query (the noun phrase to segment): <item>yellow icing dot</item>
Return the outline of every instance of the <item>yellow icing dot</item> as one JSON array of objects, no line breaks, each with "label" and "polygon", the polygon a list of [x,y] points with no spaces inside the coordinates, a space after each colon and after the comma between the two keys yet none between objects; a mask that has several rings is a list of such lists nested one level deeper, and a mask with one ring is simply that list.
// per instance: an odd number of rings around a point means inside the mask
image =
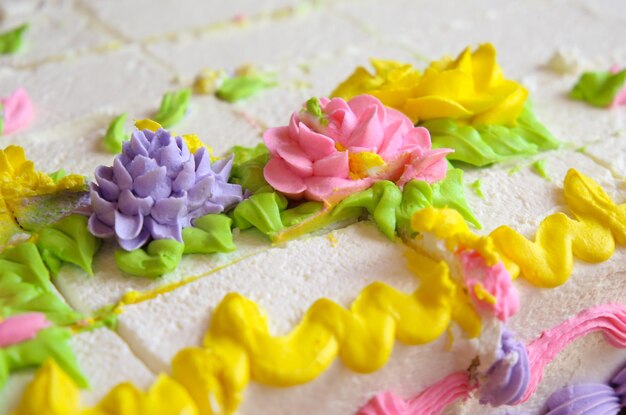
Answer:
[{"label": "yellow icing dot", "polygon": [[350,178],[355,180],[374,176],[379,168],[385,165],[384,160],[377,154],[373,152],[361,152],[357,153],[350,153],[348,157],[349,159]]},{"label": "yellow icing dot", "polygon": [[485,289],[481,283],[477,283],[474,287],[473,289],[477,299],[484,301],[492,305],[495,305],[497,301],[496,297],[489,292],[489,291]]},{"label": "yellow icing dot", "polygon": [[157,122],[150,119],[143,119],[141,120],[137,120],[135,123],[135,127],[140,130],[144,130],[146,129],[150,131],[155,132],[163,127],[158,123]]}]

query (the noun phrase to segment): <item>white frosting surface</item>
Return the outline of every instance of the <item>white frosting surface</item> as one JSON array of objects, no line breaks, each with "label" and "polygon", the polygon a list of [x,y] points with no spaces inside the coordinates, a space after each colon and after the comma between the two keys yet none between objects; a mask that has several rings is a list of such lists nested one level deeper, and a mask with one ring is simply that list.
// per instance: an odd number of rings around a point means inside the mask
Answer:
[{"label": "white frosting surface", "polygon": [[[251,146],[259,142],[259,127],[283,125],[308,97],[326,95],[358,65],[366,65],[369,57],[403,60],[424,68],[428,61],[486,41],[494,43],[506,76],[520,81],[529,89],[537,115],[565,147],[536,157],[465,172],[466,184],[481,179],[485,200],[467,188],[468,200],[487,233],[505,223],[532,237],[543,217],[565,210],[561,181],[571,166],[598,181],[617,202],[626,202],[626,108],[598,109],[566,98],[579,73],[568,68],[577,64],[586,69],[605,70],[613,64],[626,65],[626,5],[621,0],[531,0],[523,2],[479,1],[366,0],[308,1],[272,0],[263,2],[167,0],[155,7],[151,0],[67,1],[3,0],[0,4],[0,32],[27,21],[32,25],[20,54],[0,57],[0,97],[21,86],[27,89],[37,110],[33,124],[25,131],[0,138],[5,144],[21,144],[38,168],[49,173],[60,168],[90,176],[98,164],[110,164],[113,157],[102,148],[101,138],[112,117],[125,111],[137,119],[156,113],[162,93],[188,84],[203,67],[230,70],[249,62],[275,73],[279,85],[252,99],[231,105],[206,96],[192,96],[189,115],[173,131],[197,134],[219,154],[236,144]],[[92,381],[92,390],[84,392],[84,403],[92,403],[118,382],[129,380],[145,388],[158,371],[167,371],[172,356],[183,347],[198,345],[210,321],[212,310],[227,292],[237,291],[255,300],[267,310],[275,334],[288,332],[315,300],[325,296],[347,306],[367,283],[380,280],[408,292],[418,283],[405,267],[401,247],[391,244],[370,224],[362,223],[333,232],[340,244],[334,248],[326,235],[310,237],[272,248],[259,234],[244,232],[234,238],[239,250],[230,254],[186,256],[176,271],[157,280],[128,277],[114,267],[112,245],[106,244],[95,260],[95,277],[89,278],[80,269],[65,266],[54,283],[68,304],[86,313],[117,302],[128,290],[147,290],[197,275],[202,278],[146,302],[126,307],[116,334],[104,328],[73,339],[81,364]],[[352,413],[377,392],[390,388],[408,398],[452,371],[466,369],[474,355],[490,350],[457,334],[453,350],[446,350],[446,338],[416,348],[397,344],[388,365],[372,375],[356,375],[337,361],[318,380],[302,386],[277,390],[252,383],[240,411],[242,415],[263,413],[340,414]],[[521,310],[508,324],[525,342],[587,307],[611,301],[626,303],[626,250],[622,246],[610,260],[599,265],[576,262],[573,275],[564,286],[546,291],[515,281],[521,296]],[[570,382],[604,380],[626,359],[626,352],[613,350],[597,335],[572,344],[548,369],[536,395],[522,408],[536,415],[551,392]],[[32,373],[14,374],[2,395],[11,408]],[[446,410],[446,414],[486,414],[494,412],[471,401]],[[532,172],[532,161],[544,158],[551,182]],[[548,63],[555,53],[561,53],[561,71],[550,70]],[[486,334],[482,342],[493,344]]]}]

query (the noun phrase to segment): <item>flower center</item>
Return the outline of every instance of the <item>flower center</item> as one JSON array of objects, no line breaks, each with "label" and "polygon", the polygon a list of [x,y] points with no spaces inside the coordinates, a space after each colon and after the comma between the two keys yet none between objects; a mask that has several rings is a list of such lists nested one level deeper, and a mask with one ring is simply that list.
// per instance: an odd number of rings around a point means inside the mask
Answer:
[{"label": "flower center", "polygon": [[376,175],[380,171],[381,167],[385,165],[385,161],[377,154],[373,152],[361,152],[357,153],[352,153],[348,155],[349,161],[350,178],[354,180],[362,179]]}]

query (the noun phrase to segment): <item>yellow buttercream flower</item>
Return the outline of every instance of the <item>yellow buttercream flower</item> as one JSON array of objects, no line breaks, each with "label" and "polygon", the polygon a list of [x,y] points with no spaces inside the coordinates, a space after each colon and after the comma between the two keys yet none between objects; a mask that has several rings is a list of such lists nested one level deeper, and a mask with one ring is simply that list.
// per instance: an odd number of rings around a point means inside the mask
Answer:
[{"label": "yellow buttercream flower", "polygon": [[342,83],[332,92],[331,96],[336,97],[340,97],[346,100],[365,93],[376,97],[380,100],[387,106],[400,110],[408,98],[414,95],[417,86],[421,77],[420,72],[410,64],[393,61],[381,60],[372,58],[370,61],[375,70],[374,74],[369,73],[364,67],[358,67],[352,75]]},{"label": "yellow buttercream flower", "polygon": [[86,186],[84,176],[74,174],[66,176],[56,182],[48,175],[35,169],[34,163],[26,158],[24,149],[18,146],[9,146],[3,150],[0,150],[0,244],[4,243],[13,234],[20,229],[14,218],[14,210],[22,204],[25,198],[50,194],[62,191],[86,191]]},{"label": "yellow buttercream flower", "polygon": [[504,78],[501,68],[497,63],[495,48],[490,44],[483,44],[474,52],[468,47],[454,60],[447,58],[431,63],[421,76],[411,65],[388,61],[371,60],[377,72],[374,76],[361,67],[335,90],[333,94],[345,98],[365,93],[375,95],[386,105],[402,111],[416,123],[433,119],[450,118],[476,125],[481,124],[514,124],[521,112],[528,95],[527,91],[521,84]]}]

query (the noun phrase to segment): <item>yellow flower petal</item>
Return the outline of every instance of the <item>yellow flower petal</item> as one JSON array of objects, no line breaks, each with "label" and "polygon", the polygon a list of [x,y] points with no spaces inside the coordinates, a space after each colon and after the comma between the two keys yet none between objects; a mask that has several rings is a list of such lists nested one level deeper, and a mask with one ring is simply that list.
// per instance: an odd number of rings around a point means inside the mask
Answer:
[{"label": "yellow flower petal", "polygon": [[402,110],[408,117],[414,121],[441,118],[465,118],[470,117],[472,113],[455,101],[439,96],[424,96],[426,97],[414,98],[407,100]]}]

